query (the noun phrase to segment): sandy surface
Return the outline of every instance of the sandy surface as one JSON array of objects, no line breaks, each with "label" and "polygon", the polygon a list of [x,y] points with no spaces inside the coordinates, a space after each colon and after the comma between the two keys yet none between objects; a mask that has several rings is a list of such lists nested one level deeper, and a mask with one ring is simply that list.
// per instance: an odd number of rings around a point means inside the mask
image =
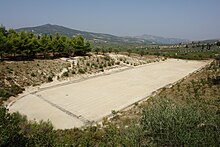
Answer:
[{"label": "sandy surface", "polygon": [[120,110],[150,95],[154,91],[178,80],[197,70],[208,63],[207,61],[190,61],[169,59],[165,61],[153,63],[116,73],[92,78],[78,82],[61,85],[39,91],[28,95],[18,100],[9,108],[11,112],[19,111],[22,114],[27,115],[28,119],[42,120],[49,120],[54,124],[55,128],[63,129],[83,126],[89,122],[94,121],[98,121],[107,115],[111,114],[112,110]]}]

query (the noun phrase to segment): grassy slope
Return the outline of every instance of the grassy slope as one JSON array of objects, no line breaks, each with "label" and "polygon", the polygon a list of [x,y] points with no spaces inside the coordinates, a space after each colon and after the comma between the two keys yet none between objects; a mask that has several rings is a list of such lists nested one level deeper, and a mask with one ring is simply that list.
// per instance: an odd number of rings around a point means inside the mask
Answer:
[{"label": "grassy slope", "polygon": [[67,66],[70,64],[63,62],[65,61],[51,60],[34,60],[32,61],[22,61],[0,62],[0,80],[1,84],[0,89],[0,97],[4,100],[11,96],[15,96],[23,91],[25,87],[30,86],[34,86],[39,85],[45,82],[48,82],[48,78],[53,76],[61,70],[63,69],[61,68]]}]

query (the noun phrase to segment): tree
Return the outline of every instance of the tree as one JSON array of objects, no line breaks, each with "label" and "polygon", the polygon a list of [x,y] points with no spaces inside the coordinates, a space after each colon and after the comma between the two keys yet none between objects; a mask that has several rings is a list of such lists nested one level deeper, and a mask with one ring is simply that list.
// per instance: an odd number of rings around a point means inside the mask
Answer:
[{"label": "tree", "polygon": [[67,38],[65,43],[65,47],[63,53],[69,56],[73,56],[75,51],[74,46],[74,42],[71,40],[75,38]]},{"label": "tree", "polygon": [[5,36],[7,35],[7,31],[3,25],[1,23],[0,28],[0,33],[4,34],[2,35]]},{"label": "tree", "polygon": [[15,146],[13,145],[20,146],[25,146],[25,140],[24,136],[20,133],[21,129],[18,125],[26,121],[26,119],[27,118],[23,117],[17,113],[13,113],[13,114],[8,113],[5,107],[1,106],[0,107],[0,146]]},{"label": "tree", "polygon": [[16,53],[24,55],[29,56],[30,52],[30,48],[29,50],[28,45],[30,41],[28,34],[29,36],[29,34],[23,31],[19,34],[18,38],[19,36],[19,40],[18,49],[19,49]]},{"label": "tree", "polygon": [[62,55],[67,47],[68,47],[68,40],[66,36],[61,36],[58,42],[58,47],[59,45],[58,50],[59,55]]},{"label": "tree", "polygon": [[48,48],[49,41],[47,35],[42,35],[39,39],[40,48],[39,48],[38,52],[43,53],[44,58],[46,58],[47,53],[49,52],[47,46]]},{"label": "tree", "polygon": [[5,44],[6,40],[6,37],[2,34],[4,33],[0,32],[0,59],[4,58],[3,57],[4,52],[5,54],[5,48],[6,42]]},{"label": "tree", "polygon": [[85,42],[84,38],[81,36],[77,36],[76,38],[75,36],[74,42],[75,54],[78,55],[84,55],[88,52],[92,50],[91,49],[89,41],[87,41]]},{"label": "tree", "polygon": [[119,52],[119,50],[118,49],[114,49],[115,54],[118,54]]},{"label": "tree", "polygon": [[6,47],[5,53],[12,54],[15,56],[17,52],[20,52],[17,50],[19,47],[19,34],[15,31],[12,29],[11,28],[8,32],[7,38]]},{"label": "tree", "polygon": [[4,27],[0,27],[0,55],[1,59],[5,54],[7,57],[7,54],[14,55],[15,58],[17,54],[18,55],[22,55],[23,59],[25,57],[31,58],[29,57],[34,57],[36,53],[38,53],[43,54],[46,59],[47,54],[52,52],[54,57],[56,55],[54,54],[73,56],[74,54],[79,55],[84,55],[89,52],[91,51],[91,46],[89,41],[85,40],[82,36],[78,36],[70,38],[66,37],[68,36],[63,36],[58,33],[57,32],[53,38],[51,35],[41,35],[36,36],[32,33],[30,33],[22,31],[18,34],[15,30],[11,29],[7,31]]},{"label": "tree", "polygon": [[205,46],[204,45],[203,43],[201,46],[202,50],[203,50]]},{"label": "tree", "polygon": [[209,42],[207,45],[207,49],[210,50],[211,48],[211,44]]},{"label": "tree", "polygon": [[54,138],[53,127],[51,123],[50,122],[46,122],[40,121],[39,123],[33,122],[29,122],[24,124],[22,130],[23,136],[25,136],[26,140],[26,146],[53,146],[54,142]]},{"label": "tree", "polygon": [[144,54],[145,56],[145,52],[142,48],[139,52],[139,53],[141,56],[141,58]]},{"label": "tree", "polygon": [[94,51],[96,52],[97,55],[100,51],[100,48],[98,47],[96,47]]},{"label": "tree", "polygon": [[32,58],[35,54],[37,50],[37,49],[39,46],[38,40],[37,40],[35,35],[33,33],[29,33],[25,39],[25,42],[23,48],[23,52],[29,59],[32,55]]},{"label": "tree", "polygon": [[110,53],[112,52],[112,48],[110,47],[108,50],[109,54]]},{"label": "tree", "polygon": [[54,57],[56,52],[57,54],[59,47],[59,43],[60,37],[59,33],[56,33],[52,40],[51,46],[52,44],[52,51]]},{"label": "tree", "polygon": [[31,40],[30,44],[29,45],[29,46],[31,50],[32,56],[34,57],[37,52],[38,49],[40,44],[39,43],[39,42],[36,37],[35,35]]},{"label": "tree", "polygon": [[128,52],[128,56],[130,56],[132,51],[133,50],[129,49],[126,51]]},{"label": "tree", "polygon": [[101,51],[103,55],[106,53],[106,49],[104,48],[102,48]]}]

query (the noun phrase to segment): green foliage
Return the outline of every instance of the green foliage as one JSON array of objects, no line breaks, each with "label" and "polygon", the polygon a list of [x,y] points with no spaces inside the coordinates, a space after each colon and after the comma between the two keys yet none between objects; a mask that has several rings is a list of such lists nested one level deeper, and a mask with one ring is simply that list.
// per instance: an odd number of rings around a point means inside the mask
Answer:
[{"label": "green foliage", "polygon": [[9,98],[11,96],[9,92],[10,91],[8,91],[4,89],[0,89],[0,98],[2,98],[2,100],[7,100],[7,98]]},{"label": "green foliage", "polygon": [[39,123],[33,122],[25,123],[22,127],[22,133],[26,140],[26,146],[52,146],[54,143],[54,138],[53,127],[51,123],[50,122],[46,122],[40,121]]},{"label": "green foliage", "polygon": [[82,74],[86,73],[84,72],[86,71],[80,68],[78,69],[78,73]]},{"label": "green foliage", "polygon": [[10,96],[14,96],[22,92],[24,89],[19,86],[15,84],[14,84],[9,87],[4,89],[0,89],[0,101],[3,100],[7,100]]},{"label": "green foliage", "polygon": [[94,49],[94,53],[95,51],[97,55],[100,51],[100,48],[98,47],[97,47]]},{"label": "green foliage", "polygon": [[36,77],[36,75],[33,71],[31,74],[32,77]]},{"label": "green foliage", "polygon": [[145,51],[143,49],[139,51],[139,53],[141,56],[145,55]]},{"label": "green foliage", "polygon": [[52,52],[54,56],[59,55],[66,55],[70,56],[77,55],[84,55],[89,52],[91,51],[90,43],[83,38],[82,36],[78,36],[69,38],[70,37],[63,36],[58,33],[57,32],[53,38],[51,35],[46,35],[38,36],[38,37],[32,33],[30,33],[22,31],[18,33],[11,29],[7,31],[4,27],[0,27],[0,57],[3,58],[3,56],[9,57],[11,56],[8,56],[13,54],[14,57],[19,56],[21,56],[31,58],[35,57],[36,54],[38,54],[42,55],[46,58]]},{"label": "green foliage", "polygon": [[112,115],[117,115],[118,112],[114,110],[111,111]]},{"label": "green foliage", "polygon": [[53,146],[54,140],[53,126],[48,122],[42,122],[38,123],[34,122],[28,122],[25,117],[17,113],[11,113],[13,114],[8,113],[5,107],[0,106],[0,146],[49,146]]},{"label": "green foliage", "polygon": [[69,75],[68,71],[67,71],[63,73],[62,76],[66,77],[70,76]]},{"label": "green foliage", "polygon": [[219,141],[220,133],[218,132],[219,128],[219,115],[215,114],[215,112],[207,111],[209,110],[202,109],[197,106],[199,104],[185,106],[176,104],[166,99],[158,99],[155,103],[148,107],[144,109],[143,114],[141,120],[141,125],[147,142],[155,144],[158,146],[215,146],[220,143]]},{"label": "green foliage", "polygon": [[25,140],[24,136],[20,133],[21,129],[19,126],[19,124],[26,120],[26,119],[17,113],[10,114],[8,113],[7,112],[6,108],[0,106],[0,146],[24,146],[25,144]]},{"label": "green foliage", "polygon": [[[210,46],[202,45],[204,49],[203,49],[200,47],[196,47],[192,48],[191,46],[187,48],[172,48],[154,49],[148,49],[148,54],[152,55],[168,57],[181,59],[198,60],[204,60],[217,57],[215,56],[219,54],[220,54],[220,51],[217,46],[212,45],[212,47]],[[133,52],[137,52],[140,50],[136,49],[138,50]]]},{"label": "green foliage", "polygon": [[50,75],[48,78],[48,82],[52,82],[53,80],[53,79]]},{"label": "green foliage", "polygon": [[85,43],[85,39],[81,36],[76,36],[78,37],[73,38],[73,43],[74,41],[73,45],[74,43],[75,53],[77,55],[85,55],[86,53],[91,51],[90,43],[87,41]]}]

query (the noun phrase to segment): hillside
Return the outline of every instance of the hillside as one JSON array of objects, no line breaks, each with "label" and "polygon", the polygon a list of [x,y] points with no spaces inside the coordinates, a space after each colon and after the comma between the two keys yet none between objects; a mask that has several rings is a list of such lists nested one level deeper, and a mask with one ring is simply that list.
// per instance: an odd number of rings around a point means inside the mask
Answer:
[{"label": "hillside", "polygon": [[128,43],[147,44],[151,44],[151,42],[147,40],[143,39],[128,37],[120,37],[108,34],[98,33],[89,32],[72,29],[65,27],[57,25],[46,24],[44,25],[33,27],[27,27],[18,29],[15,31],[19,32],[23,31],[32,32],[36,34],[49,34],[53,35],[57,32],[63,35],[69,36],[70,37],[78,35],[82,35],[87,39],[95,43]]},{"label": "hillside", "polygon": [[82,35],[87,39],[93,42],[94,43],[113,43],[120,44],[118,43],[133,44],[175,44],[184,42],[188,42],[190,40],[175,38],[169,38],[157,36],[149,35],[145,35],[133,37],[131,36],[121,37],[109,34],[99,33],[89,32],[77,30],[69,28],[63,26],[48,24],[43,25],[34,27],[28,27],[20,28],[15,31],[18,31],[19,32],[23,30],[23,31],[32,32],[36,34],[49,34],[53,35],[57,32],[63,35],[69,36],[70,37],[78,35]]},{"label": "hillside", "polygon": [[185,43],[190,41],[186,39],[174,38],[169,38],[157,36],[149,35],[145,34],[141,36],[139,36],[136,38],[148,40],[152,42],[155,42],[161,44],[172,44]]}]

